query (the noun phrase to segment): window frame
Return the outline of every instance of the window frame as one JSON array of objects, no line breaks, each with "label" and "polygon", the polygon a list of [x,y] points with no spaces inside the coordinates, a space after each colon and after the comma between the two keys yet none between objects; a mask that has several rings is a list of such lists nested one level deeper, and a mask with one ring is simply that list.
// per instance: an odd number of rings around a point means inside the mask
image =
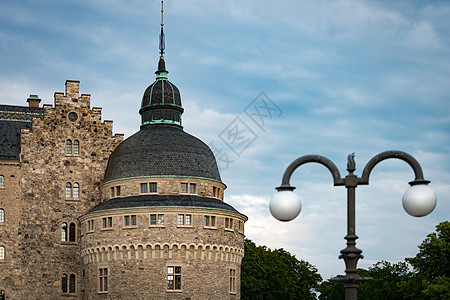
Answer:
[{"label": "window frame", "polygon": [[149,194],[153,194],[158,193],[158,187],[157,182],[149,182],[148,185],[148,192]]},{"label": "window frame", "polygon": [[183,182],[181,183],[180,184],[180,193],[187,194],[189,190],[189,184],[184,182]]},{"label": "window frame", "polygon": [[216,216],[212,215],[204,215],[204,227],[210,229],[215,229],[216,227],[217,222],[215,221],[217,220]]},{"label": "window frame", "polygon": [[109,285],[108,286],[109,269],[106,267],[101,267],[99,268],[98,269],[98,293],[108,293],[108,289]]},{"label": "window frame", "polygon": [[164,227],[164,214],[158,214],[154,213],[156,214],[150,214],[149,217],[149,226],[154,227]]},{"label": "window frame", "polygon": [[72,155],[73,153],[73,146],[72,148],[73,143],[72,143],[71,139],[67,139],[65,145],[65,154],[68,155]]},{"label": "window frame", "polygon": [[109,230],[113,229],[113,220],[111,216],[107,217],[103,217],[102,220],[102,230]]},{"label": "window frame", "polygon": [[86,233],[90,233],[94,232],[95,228],[95,224],[94,219],[90,219],[89,221],[88,219],[86,225],[87,223]]},{"label": "window frame", "polygon": [[182,282],[182,275],[183,275],[182,271],[183,269],[181,265],[169,265],[166,267],[167,281],[166,290],[172,292],[181,292],[183,287]]},{"label": "window frame", "polygon": [[6,250],[4,246],[0,246],[0,261],[5,261],[6,255]]},{"label": "window frame", "polygon": [[6,187],[5,186],[5,176],[4,175],[0,175],[0,188]]},{"label": "window frame", "polygon": [[233,218],[229,217],[225,217],[224,226],[225,230],[230,231],[234,231],[234,222]]},{"label": "window frame", "polygon": [[189,186],[189,194],[197,194],[196,183],[190,183]]},{"label": "window frame", "polygon": [[0,224],[4,224],[5,222],[5,210],[2,208],[0,208]]},{"label": "window frame", "polygon": [[124,215],[123,218],[123,228],[136,228],[137,226],[137,215],[135,214],[132,214],[128,215]]},{"label": "window frame", "polygon": [[235,294],[237,293],[236,276],[237,270],[234,268],[230,268],[229,271],[229,278],[230,283],[229,290],[230,294]]},{"label": "window frame", "polygon": [[193,221],[192,214],[183,213],[179,213],[178,215],[177,213],[177,226],[180,227],[192,227],[193,225]]}]

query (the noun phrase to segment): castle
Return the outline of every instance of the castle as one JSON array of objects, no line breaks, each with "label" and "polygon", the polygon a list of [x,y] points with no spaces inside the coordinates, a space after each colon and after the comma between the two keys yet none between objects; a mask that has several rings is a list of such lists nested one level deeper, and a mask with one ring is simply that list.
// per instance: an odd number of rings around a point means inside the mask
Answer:
[{"label": "castle", "polygon": [[28,97],[28,107],[0,105],[0,299],[240,299],[240,267],[244,252],[244,227],[247,217],[223,201],[226,185],[222,182],[213,153],[206,144],[183,130],[181,119],[183,111],[179,89],[169,81],[162,50],[154,82],[145,90],[139,112],[141,116],[141,129],[125,141],[122,134],[112,134],[112,121],[101,121],[101,108],[91,107],[89,94],[79,94],[79,81],[66,81],[65,93],[54,93],[54,104],[40,106],[40,100],[36,94]]}]

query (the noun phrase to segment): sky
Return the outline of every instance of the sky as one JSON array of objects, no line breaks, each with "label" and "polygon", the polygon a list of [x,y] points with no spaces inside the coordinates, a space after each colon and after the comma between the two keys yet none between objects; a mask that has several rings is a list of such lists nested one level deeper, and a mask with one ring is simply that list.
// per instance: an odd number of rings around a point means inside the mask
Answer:
[{"label": "sky", "polygon": [[[397,262],[416,255],[420,244],[438,223],[450,219],[450,23],[450,1],[288,0],[284,1],[254,0],[205,1],[193,0],[180,1],[166,0],[164,17],[166,40],[165,59],[170,81],[180,89],[184,108],[183,121],[184,130],[200,138],[214,150],[223,181],[227,184],[224,200],[247,216],[246,237],[271,249],[282,248],[317,267],[324,279],[344,273],[344,262],[338,258],[340,249],[345,248],[346,222],[346,192],[343,186],[334,187],[330,172],[320,164],[306,164],[296,170],[290,180],[303,204],[302,213],[292,222],[279,222],[270,215],[268,204],[287,166],[299,156],[317,154],[330,158],[345,177],[348,155],[354,152],[358,177],[370,158],[385,150],[399,150],[409,153],[419,161],[438,198],[437,208],[430,215],[420,218],[410,217],[402,208],[401,197],[414,177],[412,169],[403,161],[392,159],[381,162],[372,171],[369,184],[357,187],[357,247],[363,250],[364,258],[357,264],[364,269],[381,260]],[[53,93],[64,91],[65,80],[80,80],[80,93],[91,94],[91,107],[102,107],[102,119],[114,121],[114,132],[129,136],[139,130],[140,118],[138,112],[144,91],[155,79],[158,57],[158,37],[160,29],[160,1],[80,0],[1,1],[0,6],[0,103],[25,106],[29,94],[38,94],[44,104],[53,104]]]}]

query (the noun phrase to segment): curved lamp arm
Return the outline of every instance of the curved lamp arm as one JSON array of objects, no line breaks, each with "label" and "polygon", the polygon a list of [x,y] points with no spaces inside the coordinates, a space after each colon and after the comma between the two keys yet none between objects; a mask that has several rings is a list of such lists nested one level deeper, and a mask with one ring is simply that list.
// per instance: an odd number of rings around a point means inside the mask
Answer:
[{"label": "curved lamp arm", "polygon": [[333,181],[335,186],[340,185],[344,185],[344,180],[341,176],[339,170],[333,162],[327,158],[319,155],[306,155],[297,159],[290,164],[287,168],[283,176],[282,181],[282,186],[275,188],[279,191],[288,190],[292,191],[296,188],[290,185],[290,179],[294,171],[299,167],[304,164],[312,162],[318,163],[323,165],[328,168],[331,173],[333,177]]},{"label": "curved lamp arm", "polygon": [[394,150],[390,150],[392,151],[387,151],[380,153],[372,158],[366,165],[362,173],[361,177],[358,181],[359,184],[368,185],[369,183],[369,177],[371,172],[376,165],[380,162],[387,159],[394,158],[400,159],[408,163],[412,168],[415,174],[415,180],[408,183],[412,186],[419,184],[427,184],[431,182],[424,179],[423,172],[421,167],[417,160],[409,154],[402,151]]}]

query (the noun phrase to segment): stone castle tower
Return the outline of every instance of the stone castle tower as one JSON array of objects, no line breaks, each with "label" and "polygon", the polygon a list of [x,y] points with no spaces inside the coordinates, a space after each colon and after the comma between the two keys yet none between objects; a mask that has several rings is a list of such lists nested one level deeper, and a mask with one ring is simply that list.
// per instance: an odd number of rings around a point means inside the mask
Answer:
[{"label": "stone castle tower", "polygon": [[112,121],[101,121],[101,108],[90,108],[90,95],[79,95],[79,81],[66,81],[65,93],[54,93],[54,105],[39,106],[40,98],[30,95],[28,107],[0,105],[0,299],[100,299],[240,299],[240,267],[244,252],[244,223],[248,218],[223,201],[226,185],[222,182],[213,153],[206,144],[183,130],[181,120],[183,110],[179,89],[168,80],[164,59],[161,53],[155,80],[144,92],[140,112],[142,122],[140,130],[125,140],[121,134],[112,135]]}]

